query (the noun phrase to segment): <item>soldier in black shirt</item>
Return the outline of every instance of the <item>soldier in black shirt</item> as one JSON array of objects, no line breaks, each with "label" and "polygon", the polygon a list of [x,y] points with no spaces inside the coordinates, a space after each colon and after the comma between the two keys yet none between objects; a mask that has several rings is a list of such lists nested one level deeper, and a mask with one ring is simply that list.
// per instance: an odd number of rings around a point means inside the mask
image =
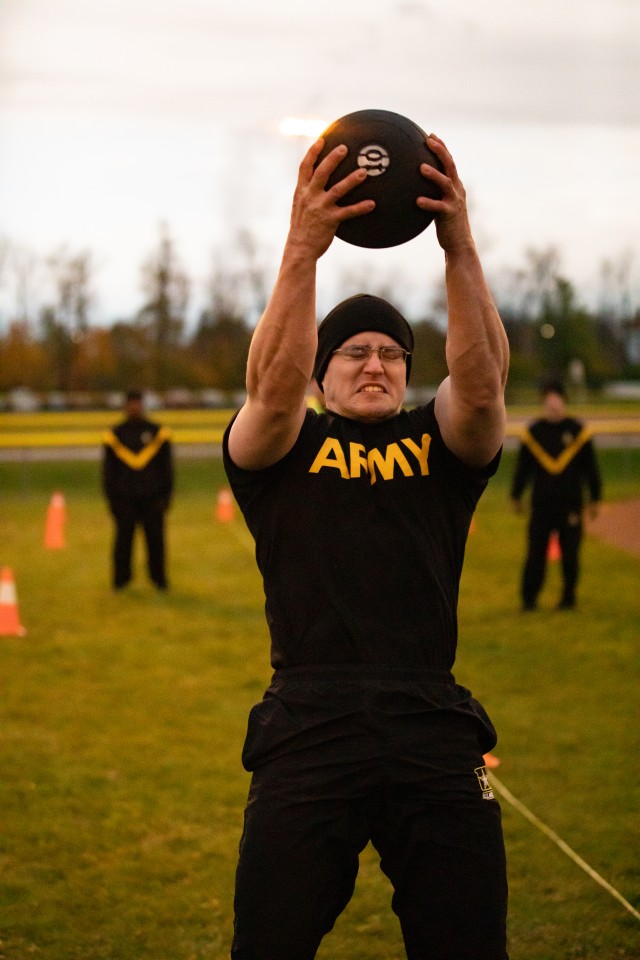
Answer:
[{"label": "soldier in black shirt", "polygon": [[120,590],[132,580],[132,555],[134,534],[137,525],[141,526],[145,536],[149,577],[159,590],[167,589],[165,537],[165,514],[169,507],[173,490],[173,460],[169,430],[145,418],[143,414],[143,398],[140,391],[132,390],[127,394],[125,407],[126,419],[107,433],[104,438],[102,471],[103,489],[115,522],[115,534],[113,548],[113,587]]},{"label": "soldier in black shirt", "polygon": [[[408,960],[506,960],[506,872],[499,806],[488,783],[483,757],[497,741],[486,711],[451,675],[457,640],[457,597],[466,539],[474,508],[499,460],[505,422],[504,392],[509,347],[478,258],[468,222],[464,189],[448,150],[437,136],[427,142],[442,162],[444,174],[424,164],[421,174],[442,189],[442,201],[418,198],[417,205],[434,213],[438,240],[445,253],[449,320],[447,350],[449,373],[431,403],[410,411],[402,410],[414,341],[410,325],[389,302],[361,293],[336,306],[317,329],[315,294],[317,261],[329,247],[340,222],[373,209],[370,200],[343,206],[338,203],[367,173],[355,171],[329,190],[324,189],[347,149],[338,147],[316,166],[324,141],[312,146],[301,164],[288,237],[274,291],[252,339],[247,368],[247,401],[225,432],[224,453],[228,477],[256,544],[256,560],[263,576],[274,674],[263,699],[251,711],[242,762],[252,775],[236,880],[233,960],[311,960],[353,893],[360,853],[370,839],[394,888],[392,906],[399,917]],[[312,374],[324,395],[326,412],[309,411],[305,397]]]},{"label": "soldier in black shirt", "polygon": [[563,589],[558,605],[559,610],[575,608],[579,566],[579,554],[583,531],[582,519],[585,489],[589,494],[589,509],[595,518],[601,495],[601,478],[590,430],[578,420],[567,415],[565,390],[561,382],[554,381],[546,384],[542,391],[544,414],[524,431],[512,483],[511,496],[515,511],[522,512],[522,497],[526,488],[531,484],[531,505],[528,529],[528,545],[521,583],[522,610],[534,610],[545,579],[548,548],[552,533],[557,533],[560,547]]}]

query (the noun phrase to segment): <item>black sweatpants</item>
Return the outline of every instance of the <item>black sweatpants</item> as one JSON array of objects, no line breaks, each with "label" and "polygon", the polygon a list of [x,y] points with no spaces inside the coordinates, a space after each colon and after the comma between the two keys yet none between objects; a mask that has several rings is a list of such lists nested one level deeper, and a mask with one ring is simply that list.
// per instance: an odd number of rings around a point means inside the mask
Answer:
[{"label": "black sweatpants", "polygon": [[523,571],[521,592],[523,607],[534,607],[545,580],[547,565],[547,552],[549,540],[553,531],[557,531],[561,554],[561,563],[563,586],[560,602],[572,606],[576,599],[576,590],[579,574],[579,554],[583,531],[581,510],[560,511],[542,510],[533,510],[529,520],[527,554]]},{"label": "black sweatpants", "polygon": [[396,701],[389,713],[384,696],[376,695],[365,706],[357,698],[348,716],[327,712],[325,722],[303,732],[295,706],[290,710],[285,702],[270,703],[249,723],[259,741],[265,735],[259,724],[268,715],[284,748],[254,770],[246,811],[236,880],[234,941],[231,955],[234,960],[313,960],[320,943],[353,895],[360,853],[370,840],[393,887],[392,906],[399,918],[408,960],[505,960],[507,890],[505,857],[499,806],[486,779],[479,723],[473,716],[446,709],[413,710],[398,714]]},{"label": "black sweatpants", "polygon": [[165,588],[167,584],[165,565],[165,522],[166,500],[158,498],[123,498],[111,501],[111,508],[115,523],[115,535],[113,545],[113,585],[117,588],[122,587],[129,583],[132,577],[132,555],[135,530],[138,525],[142,526],[147,552],[147,568],[150,580],[158,587]]}]

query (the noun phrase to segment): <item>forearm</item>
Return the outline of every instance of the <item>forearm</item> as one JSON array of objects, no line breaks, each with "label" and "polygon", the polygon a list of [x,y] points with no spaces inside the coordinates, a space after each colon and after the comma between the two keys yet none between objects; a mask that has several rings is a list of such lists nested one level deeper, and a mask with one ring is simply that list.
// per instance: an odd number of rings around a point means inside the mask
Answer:
[{"label": "forearm", "polygon": [[289,411],[303,400],[312,374],[317,343],[315,298],[316,294],[316,259],[288,240],[279,272],[270,300],[252,338],[247,365],[247,390],[250,400],[257,402],[274,413]]},{"label": "forearm", "polygon": [[440,386],[436,398],[436,414],[443,438],[448,447],[464,461],[473,465],[486,465],[496,454],[502,442],[506,418],[504,395],[509,359],[508,341],[497,310],[489,290],[473,240],[466,207],[466,193],[452,157],[441,139],[432,134],[426,142],[442,162],[443,172],[423,163],[421,173],[439,188],[442,194],[441,201],[419,196],[417,203],[423,209],[434,214],[438,241],[445,254],[448,309],[448,327],[446,353],[449,375]]},{"label": "forearm", "polygon": [[229,436],[229,453],[236,464],[247,469],[261,469],[277,461],[290,450],[301,428],[306,411],[306,394],[312,373],[317,343],[315,308],[316,263],[314,258],[302,254],[289,242],[285,249],[281,266],[270,300],[252,338],[247,365],[247,400],[237,416]]},{"label": "forearm", "polygon": [[341,220],[369,212],[373,207],[371,200],[341,207],[338,203],[366,175],[365,171],[357,170],[329,189],[325,189],[328,178],[344,156],[347,148],[337,147],[316,166],[324,142],[320,139],[310,148],[301,164],[293,203],[289,233],[276,283],[268,305],[255,331],[250,348],[247,369],[247,401],[234,421],[229,436],[229,452],[236,465],[248,469],[262,469],[278,461],[292,448],[306,415],[305,396],[312,373],[317,343],[315,307],[316,267],[318,259],[328,250]]},{"label": "forearm", "polygon": [[445,442],[454,453],[470,465],[483,466],[494,457],[503,442],[506,417],[504,390],[508,372],[509,352],[508,342],[501,320],[485,279],[473,242],[470,238],[446,251],[446,274],[448,305],[448,326],[446,352],[449,375],[440,387],[436,399],[436,413]]},{"label": "forearm", "polygon": [[464,247],[446,254],[446,279],[448,306],[448,327],[446,353],[452,388],[459,402],[479,412],[501,403],[508,372],[509,356],[508,341],[498,312],[489,289],[472,239],[470,236]]}]

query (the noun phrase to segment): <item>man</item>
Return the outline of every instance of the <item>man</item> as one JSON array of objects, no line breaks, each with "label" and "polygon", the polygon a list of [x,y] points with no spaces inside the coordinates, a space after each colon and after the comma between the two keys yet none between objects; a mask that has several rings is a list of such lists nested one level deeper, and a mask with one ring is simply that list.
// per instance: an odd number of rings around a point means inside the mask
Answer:
[{"label": "man", "polygon": [[149,577],[159,590],[166,590],[168,586],[165,565],[165,515],[170,505],[174,479],[172,450],[169,430],[144,418],[143,396],[139,390],[132,390],[127,393],[125,408],[125,419],[105,435],[103,450],[103,487],[115,524],[115,534],[113,546],[113,587],[118,590],[126,586],[132,579],[132,554],[134,534],[137,525],[141,526],[145,536]]},{"label": "man", "polygon": [[[357,296],[337,306],[317,329],[315,319],[315,268],[343,220],[372,211],[371,200],[341,207],[337,202],[367,175],[356,170],[328,191],[324,186],[347,150],[339,146],[316,166],[323,140],[311,147],[300,166],[289,232],[275,289],[252,338],[247,367],[247,399],[225,435],[225,464],[231,485],[256,542],[257,562],[263,576],[275,674],[263,700],[251,712],[242,763],[253,773],[236,876],[234,960],[310,960],[352,895],[361,851],[370,839],[394,888],[392,906],[399,917],[409,960],[504,960],[505,950],[506,879],[499,809],[486,778],[482,755],[495,745],[495,732],[483,708],[451,677],[457,634],[456,606],[465,542],[474,507],[498,462],[505,422],[504,394],[509,348],[476,253],[468,221],[464,190],[445,144],[433,135],[427,143],[444,164],[444,174],[424,164],[421,174],[442,188],[442,201],[417,198],[418,207],[435,213],[438,240],[445,252],[449,307],[448,364],[450,373],[430,405],[406,413],[402,408],[414,341],[410,326],[395,308],[377,297]],[[326,413],[309,410],[304,398],[312,372],[324,393]]]},{"label": "man", "polygon": [[589,490],[591,515],[595,518],[601,496],[601,478],[590,431],[578,420],[567,415],[566,396],[562,383],[553,380],[542,387],[543,415],[524,431],[512,483],[511,498],[516,511],[522,513],[522,496],[528,485],[532,486],[527,551],[521,582],[522,609],[526,611],[534,610],[545,579],[548,546],[552,532],[557,534],[560,548],[563,589],[557,609],[574,609],[576,602],[576,588],[579,576],[579,554],[583,532],[582,514],[585,488]]}]

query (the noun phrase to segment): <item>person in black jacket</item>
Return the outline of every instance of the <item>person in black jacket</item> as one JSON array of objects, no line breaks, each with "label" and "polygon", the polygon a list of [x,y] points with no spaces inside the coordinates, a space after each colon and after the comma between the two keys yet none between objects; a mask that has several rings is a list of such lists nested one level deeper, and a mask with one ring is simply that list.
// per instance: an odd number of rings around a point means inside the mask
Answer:
[{"label": "person in black jacket", "polygon": [[166,590],[168,585],[165,568],[165,515],[172,497],[174,476],[172,450],[169,430],[145,418],[142,392],[131,389],[127,394],[125,408],[126,418],[106,434],[104,439],[102,472],[104,492],[115,523],[115,536],[113,546],[113,587],[118,590],[124,587],[132,580],[132,552],[135,529],[138,524],[142,527],[146,542],[149,577],[159,590]]},{"label": "person in black jacket", "polygon": [[590,514],[595,518],[601,496],[601,476],[590,431],[583,423],[567,414],[565,389],[560,382],[553,381],[544,385],[542,392],[543,414],[524,431],[512,483],[511,496],[516,512],[522,512],[522,495],[531,483],[531,499],[527,550],[521,583],[522,610],[534,610],[545,579],[548,545],[552,533],[556,531],[560,547],[563,588],[557,609],[573,609],[576,603],[576,589],[579,573],[579,554],[583,532],[584,490],[588,489]]}]

